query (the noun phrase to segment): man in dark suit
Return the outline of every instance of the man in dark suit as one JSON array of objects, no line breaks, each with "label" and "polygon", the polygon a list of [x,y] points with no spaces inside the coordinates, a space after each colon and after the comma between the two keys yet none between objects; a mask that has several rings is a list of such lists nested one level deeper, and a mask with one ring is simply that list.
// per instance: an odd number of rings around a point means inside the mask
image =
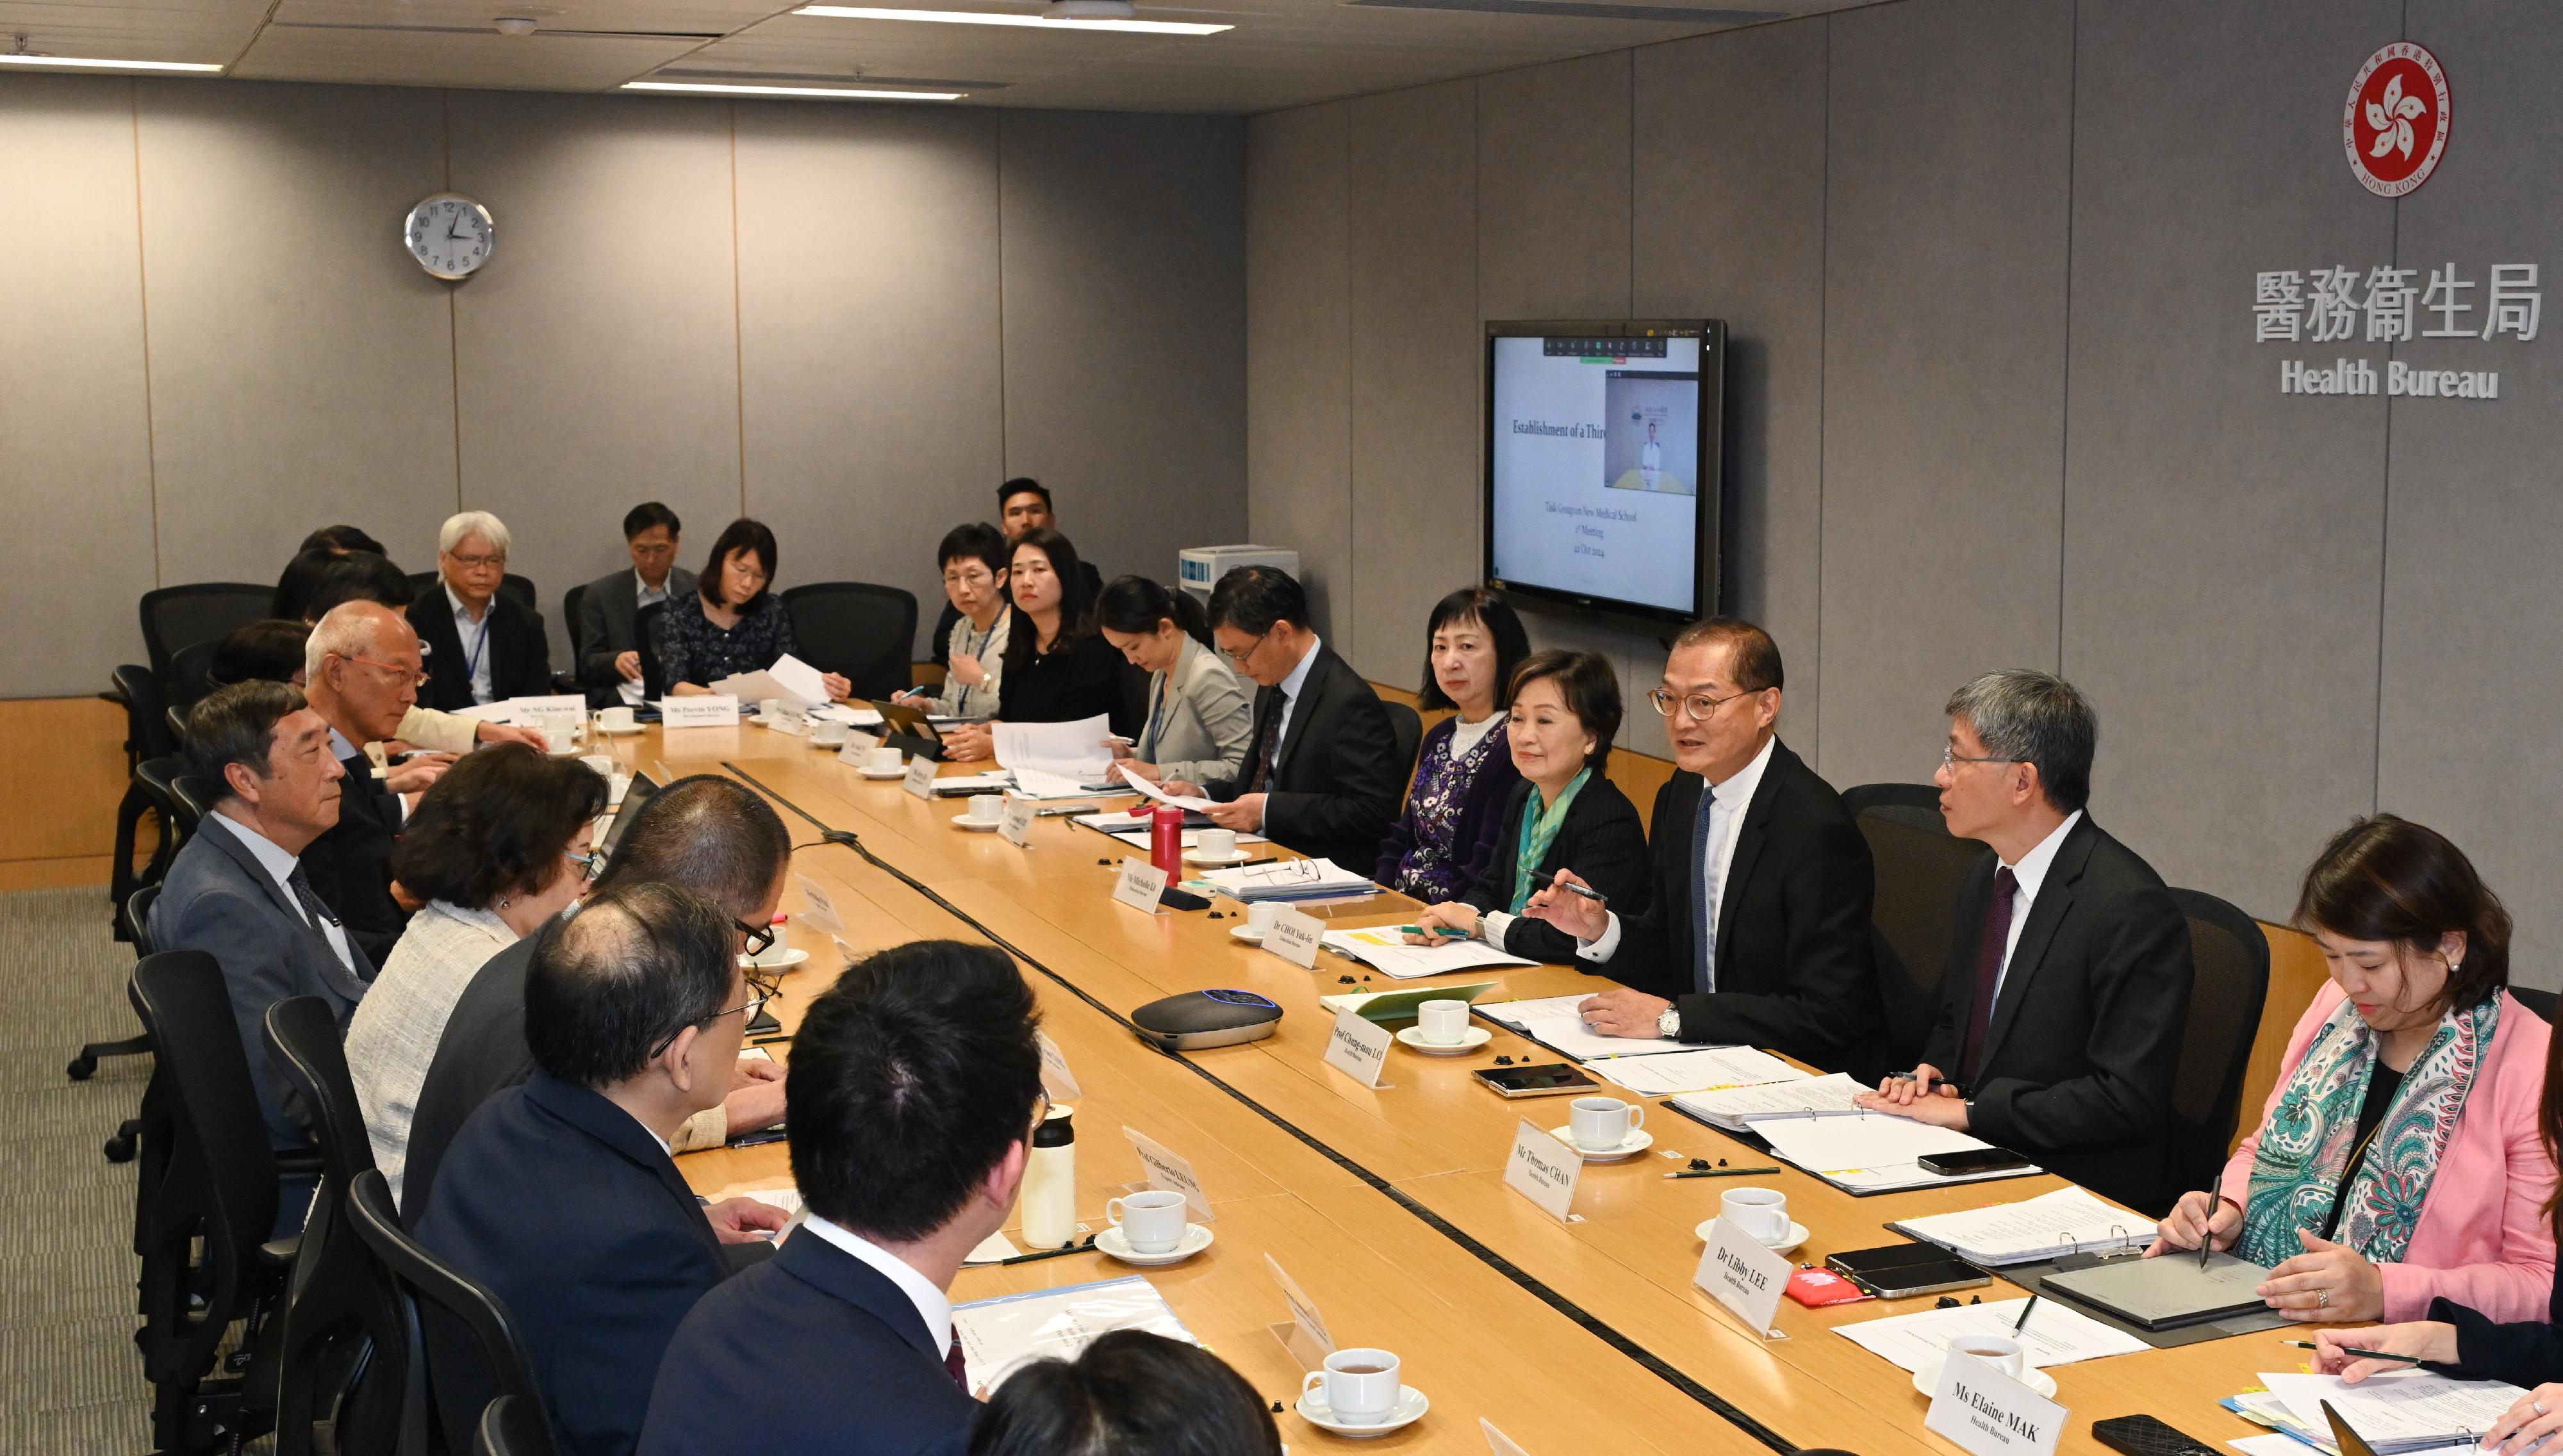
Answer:
[{"label": "man in dark suit", "polygon": [[1952,720],[1937,783],[1949,831],[1991,846],[1960,888],[1952,947],[1940,980],[1940,1009],[1917,1066],[1861,1099],[1878,1109],[1961,1130],[2019,1152],[2064,1177],[2142,1209],[2160,1206],[2166,1121],[2193,985],[2192,947],[2187,922],[2153,868],[2091,821],[2085,812],[2097,719],[2077,689],[2050,673],[2013,669],[1984,675],[1958,690],[1945,707]]},{"label": "man in dark suit", "polygon": [[451,755],[422,755],[398,767],[377,767],[375,746],[395,737],[414,702],[423,659],[419,639],[402,614],[371,601],[351,601],[331,609],[314,627],[305,645],[305,679],[311,708],[328,724],[330,749],[345,772],[337,822],[305,851],[306,869],[322,900],[333,908],[378,967],[386,961],[407,925],[410,912],[393,896],[390,858],[406,815],[400,796],[425,791],[452,761]]},{"label": "man in dark suit", "polygon": [[[999,525],[1008,548],[1036,529],[1058,529],[1051,491],[1034,477],[1010,477],[998,487]],[[947,601],[936,619],[929,640],[933,660],[947,662],[952,629],[962,616],[961,610]],[[1086,587],[1086,601],[1098,598],[1105,584],[1095,564],[1081,553],[1080,568]],[[1012,597],[1001,570],[996,590],[1000,597],[1010,602]]]},{"label": "man in dark suit", "polygon": [[792,1163],[808,1218],[772,1258],[709,1293],[683,1322],[662,1365],[639,1449],[647,1456],[681,1456],[731,1449],[780,1456],[895,1456],[960,1449],[975,1414],[947,1292],[970,1249],[1007,1222],[1023,1178],[1028,1134],[1045,1112],[1032,995],[1009,959],[991,946],[944,941],[912,943],[882,952],[854,967],[811,1003],[794,1041]]},{"label": "man in dark suit", "polygon": [[1220,801],[1207,815],[1221,826],[1255,832],[1358,874],[1371,869],[1397,811],[1410,765],[1400,762],[1388,715],[1369,685],[1310,630],[1304,591],[1289,575],[1269,567],[1241,567],[1226,574],[1213,590],[1208,609],[1216,645],[1242,673],[1260,685],[1255,700],[1255,744],[1242,777],[1199,785],[1171,781],[1164,786],[1171,793]]},{"label": "man in dark suit", "polygon": [[[212,812],[175,857],[151,914],[150,937],[163,950],[206,950],[220,963],[272,1144],[281,1151],[307,1147],[305,1132],[286,1110],[288,1084],[273,1063],[261,1030],[266,1010],[293,996],[318,996],[332,1007],[342,1031],[373,978],[375,966],[345,932],[307,881],[298,858],[338,818],[343,770],[329,751],[329,728],[292,685],[253,680],[220,689],[196,704],[189,716],[185,749],[190,773],[220,793]],[[306,1181],[297,1196],[281,1198],[278,1233],[292,1232],[302,1220],[310,1189]]]},{"label": "man in dark suit", "polygon": [[[786,1222],[782,1209],[747,1197],[700,1205],[672,1162],[666,1141],[694,1113],[717,1104],[729,1084],[748,1018],[764,1001],[741,978],[729,915],[712,902],[673,886],[640,884],[602,892],[540,934],[525,986],[535,1075],[480,1109],[460,1133],[415,1227],[421,1243],[497,1296],[518,1320],[562,1453],[617,1456],[633,1451],[663,1353],[686,1313],[733,1267],[723,1243],[744,1244]],[[452,1449],[493,1392],[464,1347],[431,1334],[430,1365]]]},{"label": "man in dark suit", "polygon": [[433,675],[428,685],[428,706],[457,712],[475,704],[553,692],[542,616],[498,591],[506,572],[509,536],[503,523],[487,511],[467,511],[448,518],[440,530],[439,581],[409,604],[408,616],[429,652]]},{"label": "man in dark suit", "polygon": [[578,679],[595,705],[607,706],[617,702],[638,702],[643,678],[636,622],[639,611],[648,605],[679,599],[695,588],[695,574],[675,565],[682,525],[676,513],[664,504],[653,500],[634,507],[624,518],[623,526],[633,570],[613,572],[588,584],[581,599],[578,622],[573,624]]},{"label": "man in dark suit", "polygon": [[[612,860],[596,891],[651,882],[679,886],[726,908],[741,950],[766,943],[749,930],[769,926],[787,879],[790,850],[788,830],[764,799],[732,780],[699,776],[679,781],[653,796],[620,834]],[[402,1193],[404,1218],[415,1226],[458,1131],[486,1101],[527,1080],[536,1066],[527,1036],[527,982],[535,941],[527,937],[503,949],[483,966],[455,1001],[421,1087],[411,1125]],[[677,1153],[719,1146],[731,1136],[770,1126],[785,1116],[785,1084],[774,1061],[757,1058],[739,1061],[726,1097],[688,1121],[670,1141]]]},{"label": "man in dark suit", "polygon": [[1579,957],[1624,985],[1583,1002],[1586,1022],[1603,1034],[1766,1047],[1866,1080],[1876,1075],[1881,1009],[1870,942],[1873,873],[1869,846],[1835,791],[1775,737],[1785,678],[1781,654],[1768,633],[1748,622],[1722,617],[1696,624],[1677,638],[1651,702],[1665,715],[1678,773],[1658,793],[1652,824],[1653,894],[1643,914],[1621,916],[1563,888],[1543,890],[1524,909],[1579,937]]}]

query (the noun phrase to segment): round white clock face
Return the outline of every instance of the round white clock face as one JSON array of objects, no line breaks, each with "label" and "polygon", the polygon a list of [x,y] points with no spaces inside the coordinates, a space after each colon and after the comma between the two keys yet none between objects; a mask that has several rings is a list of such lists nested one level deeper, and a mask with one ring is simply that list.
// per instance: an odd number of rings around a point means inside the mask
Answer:
[{"label": "round white clock face", "polygon": [[435,194],[421,201],[410,210],[404,228],[404,243],[419,265],[435,276],[451,280],[467,278],[488,262],[494,248],[494,225],[488,210],[470,197],[451,192]]}]

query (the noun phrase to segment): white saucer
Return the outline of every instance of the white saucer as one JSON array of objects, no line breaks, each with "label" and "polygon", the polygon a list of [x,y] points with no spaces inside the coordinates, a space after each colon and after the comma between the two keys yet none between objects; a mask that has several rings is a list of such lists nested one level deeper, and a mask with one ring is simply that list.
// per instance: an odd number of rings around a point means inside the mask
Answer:
[{"label": "white saucer", "polygon": [[1122,1231],[1118,1226],[1106,1225],[1094,1234],[1094,1248],[1112,1258],[1138,1267],[1155,1267],[1184,1261],[1210,1247],[1214,1240],[1213,1230],[1206,1224],[1191,1223],[1175,1249],[1159,1253],[1141,1253],[1130,1248]]},{"label": "white saucer", "polygon": [[1621,1161],[1645,1151],[1653,1145],[1653,1136],[1642,1128],[1634,1129],[1616,1149],[1597,1152],[1585,1150],[1575,1143],[1571,1133],[1571,1124],[1549,1130],[1550,1135],[1576,1152],[1587,1162],[1604,1162]]},{"label": "white saucer", "polygon": [[[1784,1255],[1795,1251],[1807,1241],[1810,1235],[1805,1225],[1792,1221],[1788,1237],[1780,1243],[1766,1243],[1765,1247],[1774,1253]],[[1695,1225],[1694,1235],[1704,1242],[1708,1239],[1716,1219],[1712,1218]]]},{"label": "white saucer", "polygon": [[1337,1435],[1356,1438],[1368,1438],[1393,1432],[1421,1418],[1430,1409],[1428,1397],[1411,1385],[1402,1385],[1398,1401],[1385,1419],[1372,1424],[1352,1425],[1337,1422],[1325,1401],[1322,1387],[1305,1392],[1296,1403],[1296,1413],[1311,1424]]},{"label": "white saucer", "polygon": [[[2024,1384],[2044,1398],[2053,1399],[2057,1392],[2057,1384],[2053,1376],[2043,1369],[2026,1367],[2020,1378]],[[1916,1390],[1927,1397],[1935,1394],[1942,1362],[1930,1362],[1912,1376],[1911,1383]]]},{"label": "white saucer", "polygon": [[1241,847],[1225,855],[1211,855],[1197,849],[1184,850],[1183,857],[1187,862],[1213,866],[1240,864],[1256,856],[1251,849]]},{"label": "white saucer", "polygon": [[876,770],[869,768],[859,768],[859,772],[864,779],[882,781],[903,779],[908,771],[904,768],[886,770]]},{"label": "white saucer", "polygon": [[1232,927],[1229,933],[1235,939],[1250,945],[1261,945],[1266,937],[1266,932],[1255,928],[1251,924]]},{"label": "white saucer", "polygon": [[966,810],[951,817],[953,824],[972,831],[994,831],[1000,826],[1001,820],[974,820]]},{"label": "white saucer", "polygon": [[637,722],[626,728],[610,728],[601,724],[595,725],[592,731],[601,735],[616,737],[637,735],[645,732],[648,725]]},{"label": "white saucer", "polygon": [[1470,1025],[1465,1030],[1461,1041],[1454,1043],[1437,1043],[1425,1040],[1422,1035],[1420,1026],[1409,1026],[1395,1033],[1395,1040],[1409,1048],[1423,1053],[1437,1055],[1458,1055],[1473,1052],[1486,1045],[1491,1040],[1491,1031],[1483,1026]]},{"label": "white saucer", "polygon": [[796,947],[787,951],[781,959],[764,962],[754,962],[748,957],[742,955],[738,959],[742,967],[777,973],[790,971],[807,962],[811,953],[805,949]]},{"label": "white saucer", "polygon": [[810,746],[814,748],[823,749],[831,751],[841,751],[846,745],[848,740],[842,739],[832,742],[821,742],[814,733],[810,738]]},{"label": "white saucer", "polygon": [[583,756],[586,752],[585,748],[573,742],[571,746],[559,749],[547,749],[548,756],[555,758],[566,758]]}]

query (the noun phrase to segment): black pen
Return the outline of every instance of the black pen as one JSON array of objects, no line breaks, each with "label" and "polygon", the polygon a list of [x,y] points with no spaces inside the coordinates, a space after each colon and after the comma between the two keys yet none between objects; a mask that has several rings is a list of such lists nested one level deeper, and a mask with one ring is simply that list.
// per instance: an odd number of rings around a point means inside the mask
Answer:
[{"label": "black pen", "polygon": [[[2350,1347],[2335,1347],[2337,1353],[2357,1358],[2379,1360],[2417,1365],[2426,1363],[2426,1358],[2417,1356],[2393,1354]],[[2314,1342],[2288,1340],[2280,1343],[2296,1348],[2317,1352],[2321,1347]]]},{"label": "black pen", "polygon": [[2207,1269],[2212,1249],[2212,1221],[2219,1205],[2219,1197],[2215,1183],[2211,1183],[2210,1186],[2206,1191],[2209,1201],[2201,1228],[2198,1268],[2203,1272]]},{"label": "black pen", "polygon": [[1279,855],[1247,860],[1233,867],[1242,868],[1281,862]]},{"label": "black pen", "polygon": [[1000,1265],[1012,1265],[1058,1257],[1065,1255],[1094,1251],[1094,1238],[1089,1234],[1084,1241],[1059,1248],[1032,1252],[1011,1256],[995,1262]]},{"label": "black pen", "polygon": [[2016,1339],[2022,1332],[2041,1297],[2039,1294],[2033,1293],[2026,1302],[2014,1329],[2013,1335]]},{"label": "black pen", "polygon": [[1534,873],[1531,879],[1532,884],[1538,889],[1561,888],[1598,903],[1606,903],[1606,897],[1601,893],[1582,883],[1571,881],[1558,881],[1553,872]]},{"label": "black pen", "polygon": [[759,1036],[750,1038],[751,1044],[759,1046],[773,1043],[793,1041],[793,1034],[789,1032]]},{"label": "black pen", "polygon": [[1784,1170],[1777,1166],[1765,1167],[1677,1171],[1662,1175],[1664,1179],[1672,1180],[1778,1174]]}]

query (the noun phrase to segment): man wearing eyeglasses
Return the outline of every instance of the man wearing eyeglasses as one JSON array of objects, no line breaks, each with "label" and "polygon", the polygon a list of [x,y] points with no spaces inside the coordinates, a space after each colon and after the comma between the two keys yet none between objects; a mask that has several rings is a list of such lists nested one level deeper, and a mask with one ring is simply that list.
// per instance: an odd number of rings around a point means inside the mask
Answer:
[{"label": "man wearing eyeglasses", "polygon": [[488,511],[465,511],[446,519],[439,533],[439,581],[409,605],[408,617],[437,666],[426,698],[431,707],[451,712],[516,696],[549,694],[552,688],[544,622],[539,613],[500,592],[506,574],[510,537],[504,523]]},{"label": "man wearing eyeglasses", "polygon": [[[746,1021],[763,1003],[737,966],[732,918],[719,904],[669,884],[632,884],[601,891],[538,937],[524,985],[532,1076],[479,1109],[458,1134],[414,1227],[421,1243],[499,1297],[517,1320],[563,1453],[621,1456],[634,1450],[662,1356],[688,1311],[744,1260],[729,1252],[785,1225],[783,1210],[749,1197],[700,1205],[672,1161],[672,1138],[692,1116],[718,1105],[729,1088]],[[495,1393],[475,1360],[448,1358],[431,1327],[429,1356],[451,1448]]]},{"label": "man wearing eyeglasses", "polygon": [[1885,1078],[1863,1105],[1971,1134],[2029,1157],[2050,1171],[2139,1208],[2158,1206],[2181,1189],[2164,1185],[2166,1124],[2193,985],[2193,952],[2187,921],[2158,874],[2137,854],[2097,827],[2085,812],[2097,734],[2096,715],[2078,689],[2051,673],[2011,668],[1985,674],[1956,691],[1944,707],[1951,721],[1936,780],[1949,832],[1989,846],[1960,886],[1951,946],[1940,977],[1937,1015],[1915,1067]]},{"label": "man wearing eyeglasses", "polygon": [[408,810],[403,797],[423,793],[453,760],[451,755],[418,755],[395,769],[380,755],[417,699],[423,663],[419,639],[402,614],[374,602],[355,601],[333,608],[314,626],[305,645],[305,689],[312,709],[330,726],[330,749],[346,774],[338,822],[307,849],[303,858],[312,884],[377,966],[384,962],[406,928],[411,910],[397,897],[390,869],[392,848]]},{"label": "man wearing eyeglasses", "polygon": [[[1785,671],[1777,645],[1763,629],[1735,618],[1696,623],[1677,637],[1651,703],[1665,717],[1678,772],[1656,797],[1650,837],[1655,867],[1650,903],[1626,916],[1556,885],[1530,898],[1524,911],[1575,935],[1586,967],[1623,984],[1582,1003],[1586,1023],[1600,1034],[1766,1047],[1866,1079],[1878,1071],[1879,999],[1870,943],[1873,872],[1868,844],[1835,791],[1776,737]],[[1583,883],[1569,869],[1556,876],[1561,883]]]}]

